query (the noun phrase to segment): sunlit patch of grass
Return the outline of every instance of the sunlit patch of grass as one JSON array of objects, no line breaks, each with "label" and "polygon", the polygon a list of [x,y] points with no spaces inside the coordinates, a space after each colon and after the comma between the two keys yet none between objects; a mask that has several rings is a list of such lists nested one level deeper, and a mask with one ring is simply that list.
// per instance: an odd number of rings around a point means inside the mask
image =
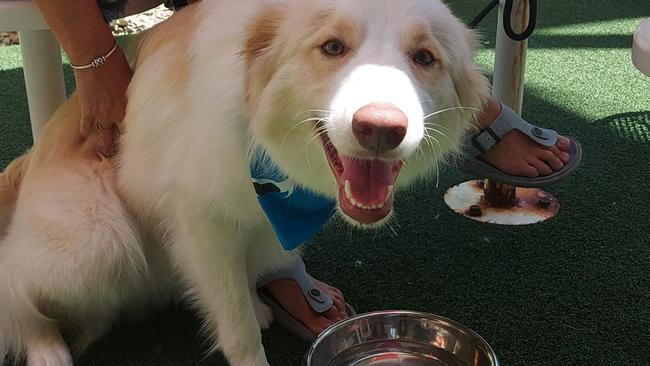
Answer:
[{"label": "sunlit patch of grass", "polygon": [[637,142],[646,143],[650,142],[650,111],[645,111],[643,112],[639,112],[627,113],[615,116],[609,121],[608,126],[611,130],[615,131],[621,138]]}]

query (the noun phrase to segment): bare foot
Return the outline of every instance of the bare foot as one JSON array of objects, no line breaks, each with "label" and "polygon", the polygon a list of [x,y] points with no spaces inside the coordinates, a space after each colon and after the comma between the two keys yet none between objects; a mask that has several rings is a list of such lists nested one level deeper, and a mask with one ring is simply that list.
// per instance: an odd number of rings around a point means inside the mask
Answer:
[{"label": "bare foot", "polygon": [[[507,133],[500,142],[482,155],[483,159],[500,170],[508,174],[527,177],[534,177],[548,175],[555,171],[560,170],[569,160],[568,150],[570,145],[570,140],[560,135],[555,146],[547,147],[538,144],[527,136],[516,130]],[[479,119],[479,126],[488,127],[497,117],[501,110],[501,106],[495,99],[489,99]]]},{"label": "bare foot", "polygon": [[342,294],[339,290],[320,281],[313,279],[320,290],[329,295],[333,299],[334,306],[324,313],[316,313],[307,302],[302,291],[299,287],[296,282],[290,279],[278,279],[267,284],[266,287],[281,306],[312,331],[318,334],[334,323],[347,318],[345,307],[345,302]]}]

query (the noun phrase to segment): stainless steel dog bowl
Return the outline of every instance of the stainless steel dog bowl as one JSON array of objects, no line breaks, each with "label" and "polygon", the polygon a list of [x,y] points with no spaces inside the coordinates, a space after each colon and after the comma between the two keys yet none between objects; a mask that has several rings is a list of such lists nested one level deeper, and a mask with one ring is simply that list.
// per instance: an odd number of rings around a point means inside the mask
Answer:
[{"label": "stainless steel dog bowl", "polygon": [[497,358],[488,343],[472,330],[454,321],[432,314],[407,311],[380,311],[359,315],[338,323],[324,331],[315,341],[305,357],[303,366],[390,366],[394,365],[407,366],[498,366]]}]

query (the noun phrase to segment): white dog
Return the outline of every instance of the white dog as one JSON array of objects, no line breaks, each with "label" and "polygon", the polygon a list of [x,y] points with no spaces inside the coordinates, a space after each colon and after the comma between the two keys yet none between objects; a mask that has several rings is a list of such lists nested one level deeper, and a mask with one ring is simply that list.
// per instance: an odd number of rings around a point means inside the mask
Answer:
[{"label": "white dog", "polygon": [[373,227],[386,221],[393,209],[393,191],[434,170],[442,155],[458,149],[459,142],[487,93],[486,81],[473,64],[474,35],[437,0],[204,0],[175,14],[140,39],[118,159],[112,161],[96,157],[92,143],[79,137],[79,106],[75,96],[58,110],[31,151],[11,164],[0,178],[0,364],[6,354],[25,355],[28,365],[70,365],[72,357],[64,339],[78,351],[109,329],[118,317],[167,302],[180,286],[201,311],[215,344],[233,365],[268,365],[259,330],[271,322],[268,309],[259,299],[254,286],[259,275],[289,265],[299,253],[282,250],[251,185],[250,161],[261,151],[299,186],[337,201],[338,210],[350,223]]}]

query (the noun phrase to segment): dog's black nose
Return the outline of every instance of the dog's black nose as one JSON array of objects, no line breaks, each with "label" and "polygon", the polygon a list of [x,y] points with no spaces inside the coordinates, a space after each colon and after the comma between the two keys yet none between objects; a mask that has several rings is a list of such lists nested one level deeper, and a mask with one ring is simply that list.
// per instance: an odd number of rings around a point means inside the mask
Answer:
[{"label": "dog's black nose", "polygon": [[365,148],[375,153],[379,154],[396,148],[403,140],[406,134],[408,122],[406,115],[399,109],[393,105],[380,103],[373,103],[365,106],[354,113],[352,123],[353,133],[360,144]]}]

